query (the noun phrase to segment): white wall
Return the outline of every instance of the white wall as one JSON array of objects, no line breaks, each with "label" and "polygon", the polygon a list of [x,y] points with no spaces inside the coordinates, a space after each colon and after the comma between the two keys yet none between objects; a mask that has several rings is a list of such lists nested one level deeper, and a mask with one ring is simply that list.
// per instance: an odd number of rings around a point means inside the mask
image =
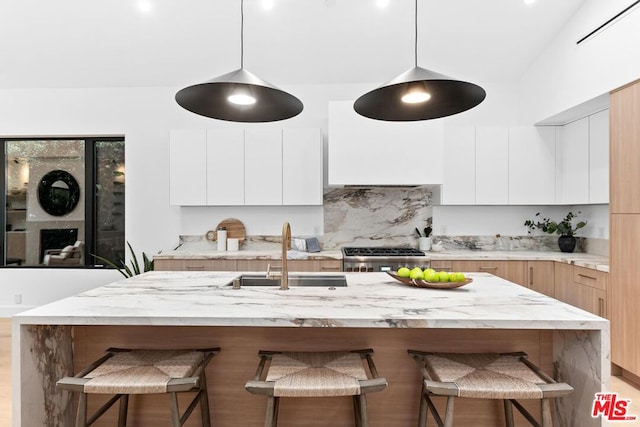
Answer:
[{"label": "white wall", "polygon": [[609,205],[585,205],[583,206],[433,206],[433,231],[435,235],[474,235],[489,236],[499,234],[509,236],[521,236],[527,234],[528,228],[524,226],[524,221],[528,219],[535,220],[535,214],[540,212],[542,216],[558,221],[562,219],[570,211],[576,213],[581,212],[577,220],[587,220],[587,226],[577,232],[577,236],[604,239],[609,239]]},{"label": "white wall", "polygon": [[124,278],[116,270],[104,269],[31,269],[5,268],[0,271],[0,286],[2,290],[0,294],[0,317],[8,317],[25,310],[67,297],[119,280]]},{"label": "white wall", "polygon": [[530,66],[519,81],[519,94],[521,118],[522,123],[537,123],[637,79],[640,78],[640,16],[640,7],[633,8],[628,14],[577,46],[576,42],[630,4],[629,0],[586,0],[584,4],[559,34]]}]

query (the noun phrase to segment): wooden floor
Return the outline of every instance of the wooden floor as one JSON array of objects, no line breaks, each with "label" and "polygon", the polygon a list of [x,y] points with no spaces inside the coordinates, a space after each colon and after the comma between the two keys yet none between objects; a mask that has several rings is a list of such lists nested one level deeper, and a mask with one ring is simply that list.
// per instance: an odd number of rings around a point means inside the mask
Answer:
[{"label": "wooden floor", "polygon": [[[11,426],[11,320],[6,318],[0,318],[0,426]],[[611,382],[611,387],[612,391],[618,392],[620,397],[633,400],[630,406],[629,414],[640,416],[640,390],[619,377],[612,377]]]}]

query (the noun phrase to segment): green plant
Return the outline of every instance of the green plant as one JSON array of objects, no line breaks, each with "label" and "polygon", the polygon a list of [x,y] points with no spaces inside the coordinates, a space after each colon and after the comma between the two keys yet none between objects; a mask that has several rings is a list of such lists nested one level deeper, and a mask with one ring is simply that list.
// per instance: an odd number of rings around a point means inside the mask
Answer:
[{"label": "green plant", "polygon": [[529,234],[533,229],[538,229],[549,234],[557,234],[563,236],[574,236],[576,231],[584,227],[588,223],[585,221],[580,221],[573,227],[572,221],[582,212],[578,211],[576,215],[572,212],[568,212],[564,219],[559,222],[554,221],[548,218],[541,217],[539,212],[535,215],[541,219],[534,222],[533,220],[526,220],[523,224],[529,228]]},{"label": "green plant", "polygon": [[131,262],[130,260],[131,268],[126,264],[124,260],[113,261],[97,255],[92,254],[95,258],[116,269],[126,278],[132,277],[141,273],[154,270],[154,261],[149,259],[147,255],[142,251],[142,256],[143,264],[140,266],[138,259],[130,243],[127,241],[127,245],[131,254]]}]

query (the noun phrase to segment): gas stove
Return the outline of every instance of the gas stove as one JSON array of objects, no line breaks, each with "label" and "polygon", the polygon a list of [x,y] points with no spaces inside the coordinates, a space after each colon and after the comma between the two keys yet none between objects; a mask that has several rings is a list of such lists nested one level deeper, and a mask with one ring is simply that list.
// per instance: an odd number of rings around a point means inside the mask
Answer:
[{"label": "gas stove", "polygon": [[343,271],[352,272],[375,272],[394,271],[401,267],[406,266],[412,268],[417,266],[423,268],[428,268],[430,264],[430,258],[423,252],[413,248],[407,247],[342,247],[343,259]]}]

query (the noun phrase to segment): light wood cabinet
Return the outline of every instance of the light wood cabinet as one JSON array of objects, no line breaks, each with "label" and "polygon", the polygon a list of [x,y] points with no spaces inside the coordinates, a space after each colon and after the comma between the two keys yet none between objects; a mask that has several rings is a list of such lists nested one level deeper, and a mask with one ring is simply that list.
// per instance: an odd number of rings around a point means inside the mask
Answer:
[{"label": "light wood cabinet", "polygon": [[461,272],[480,272],[489,273],[520,285],[526,285],[525,271],[526,261],[506,261],[484,260],[453,260],[451,264],[452,271]]},{"label": "light wood cabinet", "polygon": [[[430,263],[430,267],[435,270],[439,271],[443,271],[452,272],[452,266],[453,262],[450,260],[431,260]],[[461,272],[464,270],[457,270]]]},{"label": "light wood cabinet", "polygon": [[561,263],[557,263],[555,267],[555,297],[559,300],[575,306],[589,312],[602,317],[608,317],[607,302],[607,292],[608,280],[607,273],[599,272],[595,270],[585,268]]},{"label": "light wood cabinet", "polygon": [[237,271],[237,265],[236,260],[208,260],[186,259],[156,259],[154,262],[154,270],[159,271]]},{"label": "light wood cabinet", "polygon": [[509,160],[508,127],[478,127],[476,130],[476,145],[479,149],[476,150],[476,176],[475,203],[479,205],[507,205],[509,194],[508,188],[509,178]]},{"label": "light wood cabinet", "polygon": [[611,214],[611,221],[610,266],[611,326],[612,362],[631,372],[636,375],[640,375],[640,333],[638,327],[640,323],[640,314],[638,308],[640,304],[640,285],[638,281],[640,274],[640,267],[637,254],[637,244],[640,237],[640,214]]},{"label": "light wood cabinet", "polygon": [[551,297],[555,297],[555,261],[527,261],[526,271],[527,279],[525,286],[535,291]]},{"label": "light wood cabinet", "polygon": [[[640,213],[640,198],[637,190],[640,185],[640,119],[640,81],[611,93],[610,102],[610,190],[610,210],[611,214],[624,213]],[[612,241],[619,236],[611,236]]]}]

